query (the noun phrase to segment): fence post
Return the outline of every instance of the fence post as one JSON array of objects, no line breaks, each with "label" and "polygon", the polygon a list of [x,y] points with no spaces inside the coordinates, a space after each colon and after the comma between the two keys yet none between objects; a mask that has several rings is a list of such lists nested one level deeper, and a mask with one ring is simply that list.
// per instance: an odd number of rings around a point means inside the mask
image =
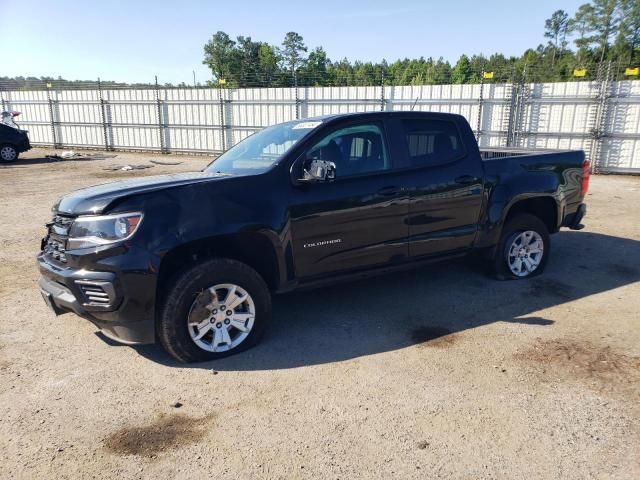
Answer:
[{"label": "fence post", "polygon": [[506,130],[506,139],[505,146],[509,147],[513,145],[515,119],[517,118],[517,112],[519,93],[519,85],[516,80],[515,69],[513,69],[510,90],[510,98],[508,98],[508,112]]},{"label": "fence post", "polygon": [[592,131],[591,166],[591,171],[598,174],[598,169],[601,165],[602,161],[601,157],[603,140],[607,135],[606,130],[606,123],[608,112],[610,94],[609,93],[612,77],[612,62],[608,61],[605,68],[601,63],[598,70],[598,89],[595,114]]},{"label": "fence post", "polygon": [[297,73],[295,69],[293,71],[294,88],[295,102],[295,107],[296,119],[299,119],[300,117],[299,94],[298,91],[298,84]]},{"label": "fence post", "polygon": [[222,90],[222,86],[219,80],[218,85],[219,109],[219,114],[220,132],[222,147],[222,152],[226,151],[226,131],[224,117],[225,119],[225,103],[223,97]]},{"label": "fence post", "polygon": [[527,66],[525,63],[523,70],[522,75],[518,83],[518,96],[516,100],[516,114],[514,118],[512,146],[520,147],[521,139],[524,138],[524,133],[525,116],[527,108],[527,103],[529,99],[531,89],[527,81]]},{"label": "fence post", "polygon": [[155,92],[157,108],[157,115],[158,129],[160,145],[160,153],[166,153],[164,143],[164,138],[162,112],[162,104],[159,93],[159,87],[157,78],[157,74],[155,77]]},{"label": "fence post", "polygon": [[108,134],[106,117],[105,108],[105,102],[103,96],[101,85],[101,81],[98,77],[98,87],[100,107],[101,123],[102,123],[104,143],[106,152],[111,150],[108,141]]},{"label": "fence post", "polygon": [[480,142],[481,130],[482,115],[483,101],[484,77],[484,71],[481,75],[480,88],[480,92],[478,102],[478,113],[477,122],[476,135],[476,139],[478,143]]},{"label": "fence post", "polygon": [[386,104],[385,95],[385,78],[384,71],[382,71],[381,74],[381,88],[380,107],[380,111],[384,111],[385,109]]},{"label": "fence post", "polygon": [[50,92],[50,88],[47,84],[47,94],[48,106],[50,118],[50,126],[52,135],[53,147],[55,149],[59,147],[56,134],[56,127],[55,129],[56,122],[54,118],[54,114],[53,101]]}]

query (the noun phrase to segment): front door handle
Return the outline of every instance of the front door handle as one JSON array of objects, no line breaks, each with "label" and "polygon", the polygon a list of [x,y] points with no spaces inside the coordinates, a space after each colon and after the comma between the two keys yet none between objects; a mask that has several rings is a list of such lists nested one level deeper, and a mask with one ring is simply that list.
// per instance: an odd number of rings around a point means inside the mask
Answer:
[{"label": "front door handle", "polygon": [[401,189],[395,186],[389,186],[383,188],[378,191],[378,194],[382,196],[393,196],[398,194],[401,190]]},{"label": "front door handle", "polygon": [[463,175],[456,178],[455,179],[456,183],[465,185],[472,184],[477,182],[477,178],[470,175]]}]

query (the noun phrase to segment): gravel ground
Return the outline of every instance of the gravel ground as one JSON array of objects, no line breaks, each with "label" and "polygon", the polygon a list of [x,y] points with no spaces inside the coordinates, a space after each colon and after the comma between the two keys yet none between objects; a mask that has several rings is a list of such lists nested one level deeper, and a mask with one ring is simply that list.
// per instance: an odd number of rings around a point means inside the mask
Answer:
[{"label": "gravel ground", "polygon": [[[640,177],[592,176],[585,231],[564,231],[552,237],[553,252],[547,272],[537,279],[502,283],[487,278],[469,262],[446,263],[416,271],[274,298],[274,322],[260,346],[222,361],[186,366],[173,362],[158,346],[122,347],[101,339],[91,324],[70,313],[56,318],[44,306],[37,287],[38,272],[34,260],[52,204],[61,194],[80,187],[133,176],[201,169],[208,158],[117,153],[117,157],[51,162],[43,157],[49,151],[34,149],[15,164],[0,166],[0,405],[0,478],[9,478],[415,478],[640,478]],[[103,170],[110,165],[148,164],[151,159],[183,163],[127,172]]]}]

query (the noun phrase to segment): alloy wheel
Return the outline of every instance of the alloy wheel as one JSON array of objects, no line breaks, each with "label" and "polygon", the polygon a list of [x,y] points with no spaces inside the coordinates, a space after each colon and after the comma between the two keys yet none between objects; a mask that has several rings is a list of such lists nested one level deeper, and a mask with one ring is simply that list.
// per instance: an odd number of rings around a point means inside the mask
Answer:
[{"label": "alloy wheel", "polygon": [[513,235],[507,245],[506,258],[510,271],[515,275],[519,277],[524,277],[530,275],[538,268],[542,261],[544,253],[544,243],[542,237],[536,231],[528,230],[529,231],[518,232]]},{"label": "alloy wheel", "polygon": [[7,162],[14,161],[17,157],[17,153],[14,147],[8,146],[3,146],[0,150],[0,159]]},{"label": "alloy wheel", "polygon": [[225,352],[237,347],[248,337],[254,325],[256,308],[253,300],[246,290],[236,284],[217,284],[199,293],[196,297],[190,309],[187,322],[190,336],[196,345],[203,350],[211,352]]}]

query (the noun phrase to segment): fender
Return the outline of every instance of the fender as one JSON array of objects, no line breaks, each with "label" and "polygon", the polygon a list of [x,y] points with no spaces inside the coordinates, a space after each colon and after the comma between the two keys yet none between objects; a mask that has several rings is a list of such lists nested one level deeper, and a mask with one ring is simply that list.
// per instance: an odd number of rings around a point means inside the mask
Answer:
[{"label": "fender", "polygon": [[487,199],[487,205],[481,223],[480,232],[476,247],[483,248],[494,246],[498,241],[504,224],[510,212],[515,205],[522,201],[543,198],[551,199],[555,206],[554,212],[555,216],[556,228],[559,227],[562,216],[564,197],[562,193],[562,184],[556,172],[539,167],[535,168],[523,165],[517,174],[501,174],[498,185],[488,186]]}]

